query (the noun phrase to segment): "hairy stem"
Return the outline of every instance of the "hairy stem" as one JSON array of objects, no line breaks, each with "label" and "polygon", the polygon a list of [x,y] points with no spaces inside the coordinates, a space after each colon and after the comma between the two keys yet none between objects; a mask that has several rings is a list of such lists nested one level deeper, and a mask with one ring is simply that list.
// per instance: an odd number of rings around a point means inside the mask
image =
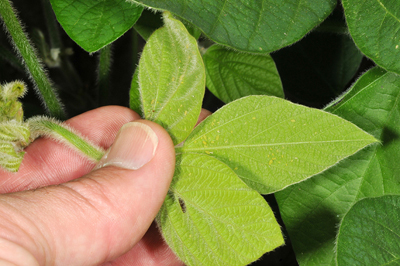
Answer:
[{"label": "hairy stem", "polygon": [[99,161],[103,156],[105,152],[104,149],[92,143],[84,137],[74,130],[66,125],[59,122],[54,119],[45,117],[39,117],[34,117],[26,121],[31,132],[31,138],[35,139],[41,136],[45,136],[55,140],[62,143],[75,150],[87,157],[91,160],[95,162]]},{"label": "hairy stem", "polygon": [[24,62],[29,75],[36,86],[37,91],[50,115],[59,118],[65,118],[65,114],[55,91],[52,87],[52,84],[45,72],[43,66],[22,27],[13,9],[9,0],[0,0],[0,15],[4,22],[4,26],[10,35],[15,48],[20,55]]}]

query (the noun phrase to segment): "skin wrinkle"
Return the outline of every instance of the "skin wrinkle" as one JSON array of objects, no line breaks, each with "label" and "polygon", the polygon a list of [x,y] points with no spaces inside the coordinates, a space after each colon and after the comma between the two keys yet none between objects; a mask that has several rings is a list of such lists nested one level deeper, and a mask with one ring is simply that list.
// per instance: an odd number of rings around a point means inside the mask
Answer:
[{"label": "skin wrinkle", "polygon": [[[72,202],[76,203],[73,205],[77,208],[82,210],[81,214],[88,213],[87,207],[92,212],[93,210],[96,216],[105,217],[107,221],[108,217],[103,213],[111,213],[109,212],[104,212],[104,210],[99,210],[96,206],[99,202],[103,202],[102,200],[94,201],[90,196],[92,195],[85,195],[76,189],[74,185],[69,185],[72,183],[77,181],[75,180],[68,183],[55,186],[55,187],[64,189],[68,197],[68,204],[71,204],[71,199],[70,195],[74,196],[75,201]],[[108,243],[105,249],[107,252],[103,254],[103,258],[102,262],[106,261],[111,256],[110,252],[112,249],[111,245],[115,243]],[[108,233],[105,238],[111,239],[111,228],[107,231]],[[52,230],[47,230],[51,233],[58,234]],[[94,181],[90,177],[84,180]],[[52,253],[57,255],[57,249]],[[58,256],[54,256],[53,261],[55,261]],[[52,239],[55,239],[55,236],[51,236]],[[57,247],[57,244],[53,244],[54,247]],[[62,201],[66,201],[63,198]],[[94,190],[97,191],[99,190]]]},{"label": "skin wrinkle", "polygon": [[[29,243],[35,247],[37,247],[33,249],[40,252],[35,257],[39,264],[42,265],[41,260],[37,259],[41,257],[45,259],[46,250],[48,251],[51,247],[50,243],[46,238],[41,231],[38,226],[37,221],[32,221],[26,213],[19,211],[17,207],[10,204],[4,200],[0,198],[0,206],[1,204],[0,213],[6,208],[11,209],[10,211],[12,215],[6,213],[0,215],[3,221],[8,220],[7,225],[12,225],[16,228],[9,228],[10,235],[14,234],[10,232],[17,232],[25,238],[21,240],[21,238],[13,239],[6,235],[0,236],[0,238],[10,241],[14,243],[28,252],[33,255],[35,255],[27,249],[26,244],[29,239]],[[8,194],[7,197],[17,199],[23,201],[27,201],[23,198],[18,196],[16,192],[12,194]],[[35,235],[36,238],[39,236],[42,241],[38,241],[38,239],[33,239],[31,235]],[[33,227],[35,234],[30,233]],[[8,218],[13,217],[12,221]],[[29,228],[30,230],[25,230],[25,228]],[[25,245],[21,245],[20,243],[25,243]],[[0,227],[4,228],[5,224]]]}]

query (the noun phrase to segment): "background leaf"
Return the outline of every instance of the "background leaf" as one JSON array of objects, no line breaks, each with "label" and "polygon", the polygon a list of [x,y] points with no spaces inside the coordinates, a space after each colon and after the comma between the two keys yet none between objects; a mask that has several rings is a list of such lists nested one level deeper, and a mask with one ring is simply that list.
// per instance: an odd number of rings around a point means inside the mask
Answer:
[{"label": "background leaf", "polygon": [[192,154],[185,154],[177,157],[177,164],[175,175],[163,206],[160,211],[157,220],[167,243],[182,260],[188,265],[245,265],[257,259],[266,252],[270,251],[283,244],[283,240],[280,228],[271,209],[262,197],[255,191],[247,187],[230,168],[218,160],[206,155]]},{"label": "background leaf", "polygon": [[140,16],[142,12],[143,8],[134,4],[126,2],[125,0],[105,0],[101,1],[91,0],[50,0],[58,21],[69,36],[79,45],[88,52],[94,52],[109,44],[118,38],[131,28]]},{"label": "background leaf", "polygon": [[214,1],[199,1],[191,0],[187,1],[181,0],[174,1],[162,0],[139,0],[134,1],[157,9],[168,10],[192,23],[205,33],[208,37],[216,42],[242,51],[246,51],[256,53],[268,53],[293,43],[297,41],[301,38],[309,31],[324,20],[333,10],[337,2],[336,0],[317,0],[307,1],[295,0],[283,1],[271,0],[249,1],[238,0]]},{"label": "background leaf", "polygon": [[245,96],[254,95],[270,95],[280,97],[284,97],[281,81],[274,62],[272,58],[268,55],[255,55],[240,53],[234,51],[228,50],[223,47],[216,45],[209,47],[203,57],[204,62],[206,69],[206,83],[209,90],[223,102],[227,103]]},{"label": "background leaf", "polygon": [[339,230],[337,244],[337,266],[358,265],[362,266],[367,265],[398,265],[400,260],[400,196],[383,196],[376,198],[369,198],[363,199],[354,204],[349,211],[344,217]]},{"label": "background leaf", "polygon": [[400,10],[398,1],[382,0],[377,1],[369,0],[342,0],[345,11],[346,18],[350,33],[356,44],[363,53],[374,61],[378,65],[388,70],[400,74]]},{"label": "background leaf", "polygon": [[154,121],[161,125],[170,133],[175,145],[183,141],[189,134],[196,123],[200,113],[202,100],[205,89],[205,72],[203,62],[197,46],[197,42],[188,32],[183,24],[179,21],[167,15],[165,18],[165,27],[157,30],[150,37],[143,51],[138,70],[139,84],[139,88],[142,101],[142,108],[145,119]]},{"label": "background leaf", "polygon": [[251,187],[263,194],[275,192],[287,186],[301,181],[324,170],[369,144],[375,142],[374,138],[347,121],[336,116],[322,111],[295,104],[282,99],[270,96],[248,96],[227,104],[197,126],[178,152],[206,153],[220,160],[229,166]]},{"label": "background leaf", "polygon": [[290,237],[299,264],[308,266],[335,265],[334,242],[337,230],[337,226],[343,216],[355,202],[362,198],[400,193],[400,172],[399,166],[400,156],[399,152],[400,146],[400,77],[379,68],[374,68],[363,75],[346,95],[335,104],[327,108],[328,111],[338,115],[354,123],[382,141],[382,145],[375,145],[367,148],[350,157],[324,172],[305,181],[275,194],[283,220]]}]

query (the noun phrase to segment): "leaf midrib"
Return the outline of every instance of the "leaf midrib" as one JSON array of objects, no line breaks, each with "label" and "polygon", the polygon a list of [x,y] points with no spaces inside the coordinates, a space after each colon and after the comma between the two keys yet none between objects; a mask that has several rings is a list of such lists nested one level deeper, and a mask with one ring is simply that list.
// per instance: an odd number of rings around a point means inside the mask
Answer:
[{"label": "leaf midrib", "polygon": [[291,142],[273,143],[256,144],[240,145],[242,144],[234,145],[219,146],[213,147],[189,148],[183,146],[181,149],[185,152],[199,151],[208,150],[206,151],[213,150],[231,149],[242,148],[249,148],[260,147],[258,148],[266,147],[288,145],[295,145],[316,144],[337,143],[347,143],[345,142],[352,143],[356,143],[360,142],[371,141],[368,139],[359,139],[355,140],[340,140],[320,141],[316,141],[294,142],[289,143]]}]

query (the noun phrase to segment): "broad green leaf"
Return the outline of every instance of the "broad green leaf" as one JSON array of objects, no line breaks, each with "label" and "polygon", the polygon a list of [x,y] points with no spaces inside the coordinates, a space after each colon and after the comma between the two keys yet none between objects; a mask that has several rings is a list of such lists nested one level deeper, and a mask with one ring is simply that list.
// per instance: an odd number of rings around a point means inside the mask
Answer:
[{"label": "broad green leaf", "polygon": [[240,53],[226,49],[220,46],[212,45],[203,56],[204,63],[206,68],[206,84],[208,89],[223,102],[227,103],[245,96],[254,95],[270,95],[280,97],[284,97],[282,85],[273,59],[268,55],[256,55]]},{"label": "broad green leaf", "polygon": [[356,44],[363,53],[374,61],[378,65],[388,70],[400,74],[400,16],[399,1],[393,0],[342,0],[348,26],[350,33]]},{"label": "broad green leaf", "polygon": [[14,145],[10,142],[0,140],[0,167],[12,172],[17,172],[19,168],[23,158],[24,152],[17,152],[15,149]]},{"label": "broad green leaf", "polygon": [[358,201],[343,218],[338,234],[337,245],[337,266],[346,266],[350,265],[355,266],[376,265],[374,266],[385,265],[400,265],[400,196],[392,196],[384,196],[376,198],[368,198]]},{"label": "broad green leaf", "polygon": [[330,169],[299,184],[295,185],[275,194],[278,202],[282,217],[288,231],[299,264],[308,266],[335,265],[334,243],[337,231],[337,227],[343,216],[355,202],[364,197],[373,197],[390,194],[400,194],[400,171],[399,167],[400,155],[399,151],[400,147],[400,77],[379,68],[374,68],[363,75],[346,95],[330,106],[327,110],[352,122],[381,141],[381,145],[371,146],[344,160]]},{"label": "broad green leaf", "polygon": [[270,207],[258,193],[250,188],[227,166],[216,159],[206,155],[192,154],[185,154],[177,157],[177,164],[174,177],[171,186],[164,203],[158,215],[157,220],[166,241],[171,248],[186,265],[245,265],[257,259],[266,252],[273,250],[284,243],[280,228]]},{"label": "broad green leaf", "polygon": [[264,194],[275,192],[295,183],[299,182],[326,169],[375,141],[375,139],[349,122],[336,116],[320,110],[310,108],[292,103],[283,99],[270,96],[248,96],[227,104],[197,126],[178,152],[189,153],[206,153],[220,160],[229,166],[251,187]]},{"label": "broad green leaf", "polygon": [[67,34],[79,45],[88,52],[94,52],[99,50],[112,42],[118,38],[131,28],[140,16],[143,8],[131,3],[126,2],[125,0],[105,0],[101,1],[91,0],[50,0],[57,19]]},{"label": "broad green leaf", "polygon": [[159,29],[152,34],[144,48],[138,69],[139,87],[142,103],[142,109],[145,119],[154,121],[161,125],[168,131],[172,138],[175,145],[180,143],[187,137],[197,121],[201,110],[201,104],[205,89],[205,72],[203,62],[197,46],[197,42],[188,32],[183,24],[174,18],[169,14],[164,15],[165,27]]},{"label": "broad green leaf", "polygon": [[313,28],[324,20],[332,11],[337,4],[337,0],[314,0],[310,1],[292,0],[287,1],[273,0],[248,1],[240,0],[212,1],[213,0],[202,1],[190,0],[186,1],[182,0],[171,1],[165,0],[129,0],[162,10],[167,10],[183,18],[198,27],[203,33],[216,42],[242,51],[246,51],[256,53],[268,53],[281,48],[297,41]]},{"label": "broad green leaf", "polygon": [[[330,32],[322,32],[317,28],[301,40],[293,45],[282,49],[272,54],[280,75],[285,92],[286,97],[295,102],[310,106],[321,108],[341,94],[348,88],[348,84],[354,76],[359,68],[363,56],[355,45],[350,36],[343,34],[333,34]],[[342,25],[334,20],[332,23]]]},{"label": "broad green leaf", "polygon": [[10,121],[6,122],[0,122],[0,141],[7,141],[12,142],[19,141],[27,143],[29,142],[30,132],[29,128],[25,125],[21,123],[17,123],[16,121]]}]

